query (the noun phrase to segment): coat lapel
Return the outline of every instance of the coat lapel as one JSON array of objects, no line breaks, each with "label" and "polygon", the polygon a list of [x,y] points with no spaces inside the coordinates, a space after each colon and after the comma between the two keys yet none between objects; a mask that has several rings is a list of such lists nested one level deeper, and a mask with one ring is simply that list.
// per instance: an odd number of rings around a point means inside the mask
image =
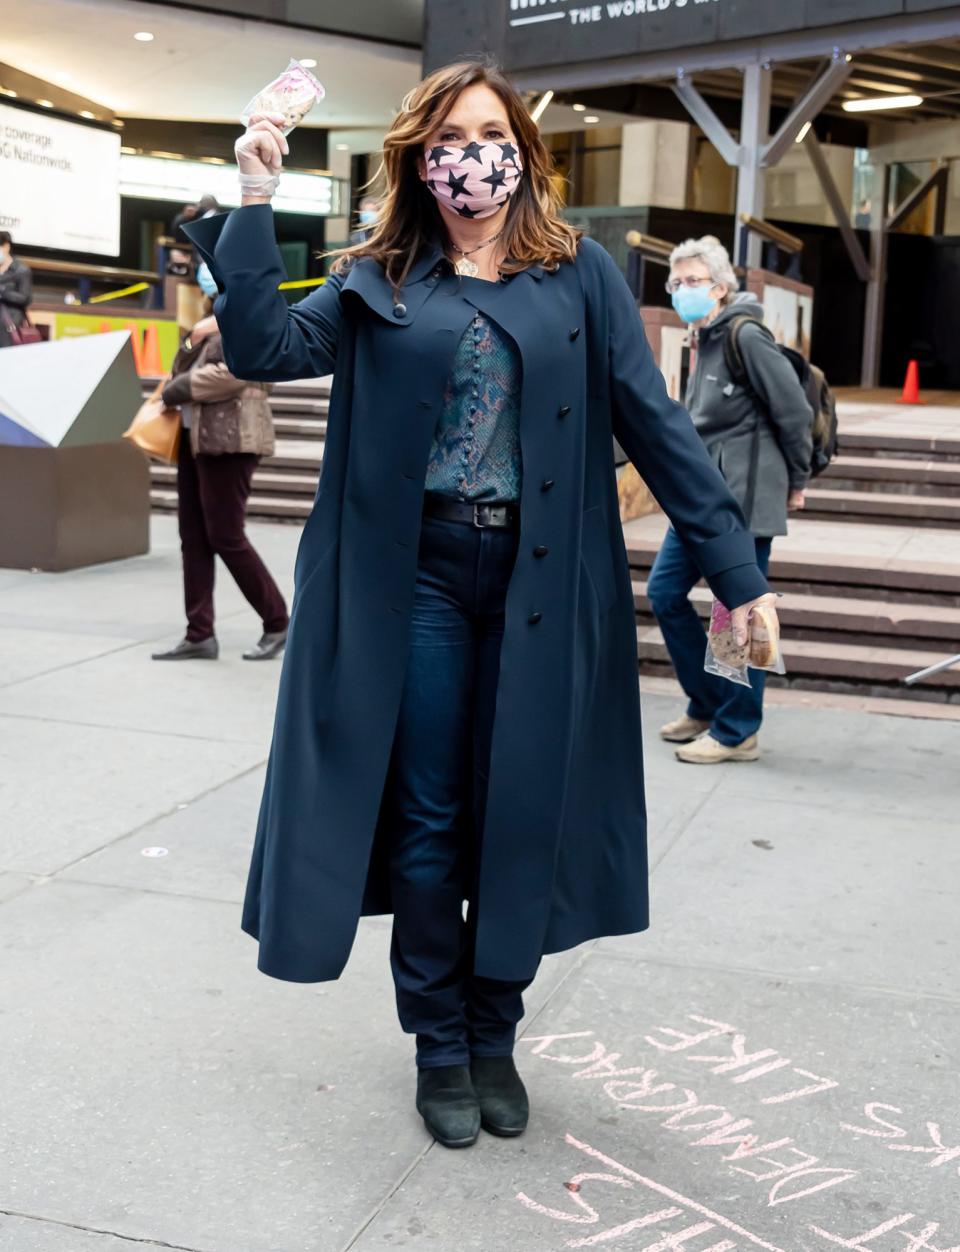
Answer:
[{"label": "coat lapel", "polygon": [[414,264],[403,286],[396,296],[379,263],[371,258],[362,258],[351,267],[342,289],[345,295],[362,300],[370,309],[390,324],[401,326],[410,325],[435,287],[439,272],[438,265],[443,259],[442,249],[436,244],[425,249]]}]

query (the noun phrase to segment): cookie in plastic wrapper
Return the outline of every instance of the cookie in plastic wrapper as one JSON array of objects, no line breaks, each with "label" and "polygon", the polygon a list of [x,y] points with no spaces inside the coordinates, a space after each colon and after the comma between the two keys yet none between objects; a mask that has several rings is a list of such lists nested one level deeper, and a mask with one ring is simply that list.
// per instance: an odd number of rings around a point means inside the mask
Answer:
[{"label": "cookie in plastic wrapper", "polygon": [[312,73],[298,61],[291,60],[286,70],[252,98],[241,114],[241,122],[247,127],[252,116],[276,114],[284,115],[284,123],[279,127],[285,136],[301,123],[317,102],[324,97],[325,91],[322,85]]},{"label": "cookie in plastic wrapper", "polygon": [[780,648],[778,619],[774,611],[767,605],[756,605],[751,611],[748,624],[749,638],[746,644],[737,643],[733,629],[731,612],[719,600],[713,600],[705,666],[706,672],[720,676],[741,685],[750,686],[749,667],[782,674],[786,672]]}]

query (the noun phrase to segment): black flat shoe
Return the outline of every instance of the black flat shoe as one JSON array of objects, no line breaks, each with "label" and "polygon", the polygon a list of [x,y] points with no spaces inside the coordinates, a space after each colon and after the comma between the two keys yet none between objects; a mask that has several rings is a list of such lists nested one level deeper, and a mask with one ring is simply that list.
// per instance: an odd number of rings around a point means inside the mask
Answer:
[{"label": "black flat shoe", "polygon": [[279,632],[270,632],[263,634],[259,641],[251,648],[243,653],[243,659],[253,661],[267,660],[276,657],[283,652],[287,638],[287,629]]},{"label": "black flat shoe", "polygon": [[523,1133],[527,1126],[529,1117],[529,1103],[526,1090],[517,1070],[512,1057],[475,1057],[471,1059],[470,1074],[480,1109],[482,1127],[489,1133],[503,1137],[514,1137]]},{"label": "black flat shoe", "polygon": [[152,659],[158,661],[203,660],[217,660],[219,653],[219,646],[216,638],[212,636],[200,641],[191,641],[185,638],[173,648],[165,651],[157,652],[152,654]]},{"label": "black flat shoe", "polygon": [[471,1081],[470,1072],[466,1066],[447,1066],[418,1070],[416,1105],[428,1130],[437,1142],[448,1148],[472,1147],[479,1135],[481,1120],[480,1108]]}]

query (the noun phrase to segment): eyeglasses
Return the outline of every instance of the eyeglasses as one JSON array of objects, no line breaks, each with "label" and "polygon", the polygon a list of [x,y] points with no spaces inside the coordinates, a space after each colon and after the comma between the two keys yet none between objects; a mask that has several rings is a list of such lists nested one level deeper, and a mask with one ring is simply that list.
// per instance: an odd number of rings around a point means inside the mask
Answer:
[{"label": "eyeglasses", "polygon": [[668,280],[665,284],[665,289],[667,293],[672,295],[682,286],[692,289],[697,288],[703,284],[715,285],[714,280],[709,277],[698,277],[689,276],[682,279],[674,279]]}]

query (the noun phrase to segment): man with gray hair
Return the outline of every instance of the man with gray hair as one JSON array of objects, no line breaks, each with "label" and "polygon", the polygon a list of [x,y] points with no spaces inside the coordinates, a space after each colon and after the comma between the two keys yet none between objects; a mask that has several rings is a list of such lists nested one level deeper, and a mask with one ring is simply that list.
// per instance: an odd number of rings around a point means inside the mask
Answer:
[{"label": "man with gray hair", "polygon": [[[812,412],[797,375],[762,324],[763,309],[750,293],[740,293],[728,252],[713,235],[681,244],[672,252],[668,290],[678,315],[691,326],[696,353],[685,402],[707,448],[741,506],[756,543],[757,563],[767,573],[773,537],[787,533],[787,513],[804,507],[804,489],[810,475],[812,448]],[[688,595],[702,575],[692,556],[671,527],[657,556],[648,585],[648,596],[688,703],[685,714],[661,728],[661,738],[679,745],[675,753],[682,762],[702,764],[759,759],[758,733],[762,720],[764,671],[750,669],[750,688],[704,672],[707,633]],[[736,338],[744,369],[738,378],[730,371],[725,343],[736,318],[744,318]]]}]

